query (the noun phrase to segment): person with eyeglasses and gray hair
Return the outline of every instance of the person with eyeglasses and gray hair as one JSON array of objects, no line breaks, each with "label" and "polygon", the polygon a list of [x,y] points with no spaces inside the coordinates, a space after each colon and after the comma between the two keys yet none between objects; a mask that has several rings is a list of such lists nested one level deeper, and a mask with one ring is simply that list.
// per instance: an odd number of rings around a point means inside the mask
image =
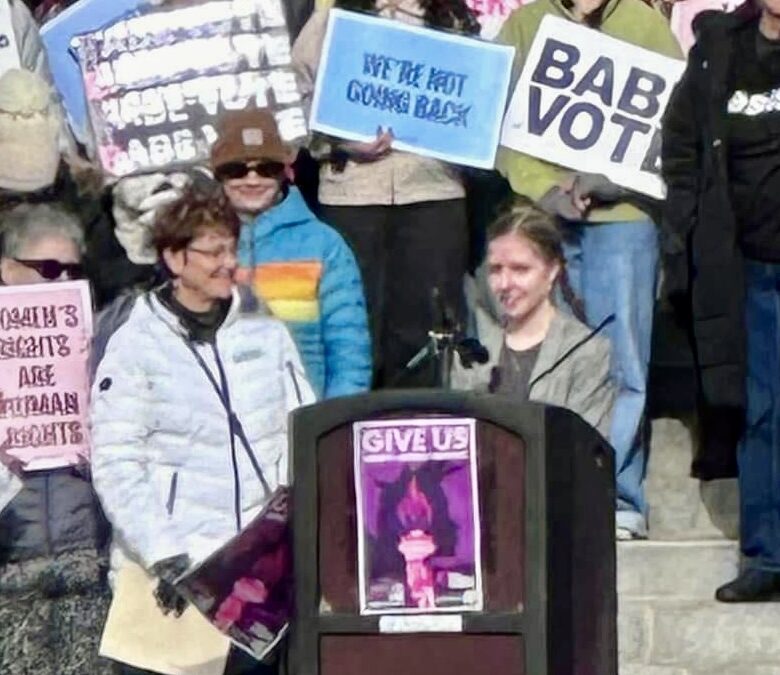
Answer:
[{"label": "person with eyeglasses and gray hair", "polygon": [[[0,514],[0,671],[5,675],[80,675],[87,672],[98,675],[112,673],[112,663],[98,656],[100,630],[108,611],[110,596],[106,576],[108,564],[107,545],[109,529],[94,492],[87,466],[30,471],[0,447]],[[3,238],[0,266],[3,285],[11,286],[64,281],[81,277],[82,231],[77,218],[57,204],[22,204],[0,215],[0,232]]]},{"label": "person with eyeglasses and gray hair", "polygon": [[81,225],[76,217],[59,205],[45,204],[20,204],[0,217],[0,233],[2,237],[2,257],[0,261],[0,278],[3,284],[13,285],[77,279],[84,277],[81,259],[84,246],[84,238]]}]

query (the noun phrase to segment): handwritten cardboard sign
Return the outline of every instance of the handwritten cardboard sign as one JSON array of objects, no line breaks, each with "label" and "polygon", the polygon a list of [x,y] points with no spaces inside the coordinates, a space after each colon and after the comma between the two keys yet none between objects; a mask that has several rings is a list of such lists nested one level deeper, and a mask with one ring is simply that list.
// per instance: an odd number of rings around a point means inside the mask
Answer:
[{"label": "handwritten cardboard sign", "polygon": [[89,388],[88,358],[92,327],[92,308],[88,284],[85,280],[59,283],[0,287],[0,445],[10,454],[20,459],[27,470],[42,469],[71,465],[89,459],[90,443],[88,426]]},{"label": "handwritten cardboard sign", "polygon": [[40,35],[48,56],[48,62],[54,83],[63,103],[71,130],[81,143],[86,144],[90,130],[84,88],[78,61],[71,50],[71,41],[75,36],[97,30],[106,24],[128,14],[144,4],[144,0],[79,0],[62,11],[43,25],[40,30]]},{"label": "handwritten cardboard sign", "polygon": [[8,0],[0,0],[0,76],[8,70],[20,67],[20,60],[16,37],[14,31],[10,5]]},{"label": "handwritten cardboard sign", "polygon": [[618,185],[661,199],[665,191],[660,173],[661,119],[674,86],[683,73],[685,63],[624,42],[578,24],[553,16],[546,16],[543,21],[531,47],[505,119],[501,141],[502,145],[575,170],[604,174]]},{"label": "handwritten cardboard sign", "polygon": [[210,147],[216,138],[216,124],[221,112],[251,107],[271,108],[284,141],[292,141],[306,136],[307,129],[296,78],[291,67],[291,49],[282,0],[214,0],[173,9],[155,10],[121,19],[102,29],[75,38],[73,45],[79,58],[98,157],[105,172],[112,178],[200,163],[208,159]]},{"label": "handwritten cardboard sign", "polygon": [[481,611],[483,605],[475,424],[474,419],[432,418],[356,422],[353,426],[353,439],[358,521],[358,554],[360,614],[429,614],[443,612]]},{"label": "handwritten cardboard sign", "polygon": [[379,126],[392,129],[395,139],[394,148],[459,164],[485,168],[493,167],[510,77],[514,49],[477,40],[381,18],[333,9],[330,13],[314,95],[310,124],[311,128],[341,138],[360,141],[374,140]]}]

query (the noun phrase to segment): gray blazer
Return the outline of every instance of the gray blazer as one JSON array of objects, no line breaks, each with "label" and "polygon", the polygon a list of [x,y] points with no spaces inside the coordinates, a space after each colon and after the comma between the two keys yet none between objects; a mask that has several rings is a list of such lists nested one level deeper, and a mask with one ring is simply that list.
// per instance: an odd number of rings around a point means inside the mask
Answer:
[{"label": "gray blazer", "polygon": [[[592,330],[576,319],[558,309],[543,342],[531,376],[529,398],[533,401],[565,408],[575,412],[607,438],[609,433],[616,391],[610,376],[611,347],[607,338],[599,334],[600,328]],[[486,364],[477,364],[466,370],[455,357],[452,373],[452,387],[457,389],[488,392],[493,370],[497,366],[504,341],[504,332],[485,288],[481,292],[473,278],[469,277],[466,283],[466,295],[474,323],[475,335],[490,353]]]}]

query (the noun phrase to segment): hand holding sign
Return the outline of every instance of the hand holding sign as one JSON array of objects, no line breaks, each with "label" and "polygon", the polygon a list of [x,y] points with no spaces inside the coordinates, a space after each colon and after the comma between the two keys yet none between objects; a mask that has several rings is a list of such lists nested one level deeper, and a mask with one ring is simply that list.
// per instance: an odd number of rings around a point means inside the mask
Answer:
[{"label": "hand holding sign", "polygon": [[371,162],[376,161],[390,152],[394,138],[391,128],[384,132],[380,126],[377,130],[377,136],[375,140],[370,142],[348,141],[341,144],[340,147],[347,152],[350,157],[356,161],[365,162]]},{"label": "hand holding sign", "polygon": [[[514,49],[444,32],[333,8],[329,16],[312,104],[311,128],[331,136],[357,142],[341,146],[363,161],[373,161],[388,150],[391,141],[396,149],[455,163],[485,168],[493,167]],[[375,139],[377,124],[392,127],[392,138]]]}]

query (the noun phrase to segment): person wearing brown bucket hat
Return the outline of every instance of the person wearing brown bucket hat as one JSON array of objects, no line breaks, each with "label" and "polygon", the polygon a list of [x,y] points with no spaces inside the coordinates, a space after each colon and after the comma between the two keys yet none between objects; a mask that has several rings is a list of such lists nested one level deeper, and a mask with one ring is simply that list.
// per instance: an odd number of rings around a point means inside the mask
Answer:
[{"label": "person wearing brown bucket hat", "polygon": [[299,190],[292,184],[294,176],[291,164],[295,156],[295,151],[281,140],[272,112],[265,109],[226,112],[220,122],[218,139],[212,148],[211,166],[225,193],[242,220],[238,254],[239,266],[238,281],[251,286],[257,296],[265,302],[276,317],[286,322],[301,354],[309,380],[319,398],[346,395],[368,390],[371,376],[370,340],[362,280],[352,251],[337,232],[317,219],[307,206]]},{"label": "person wearing brown bucket hat", "polygon": [[251,109],[226,113],[221,119],[219,126],[219,137],[212,148],[211,159],[212,168],[225,167],[233,163],[249,161],[262,161],[279,163],[287,165],[292,163],[295,153],[281,138],[274,118],[269,109]]}]

